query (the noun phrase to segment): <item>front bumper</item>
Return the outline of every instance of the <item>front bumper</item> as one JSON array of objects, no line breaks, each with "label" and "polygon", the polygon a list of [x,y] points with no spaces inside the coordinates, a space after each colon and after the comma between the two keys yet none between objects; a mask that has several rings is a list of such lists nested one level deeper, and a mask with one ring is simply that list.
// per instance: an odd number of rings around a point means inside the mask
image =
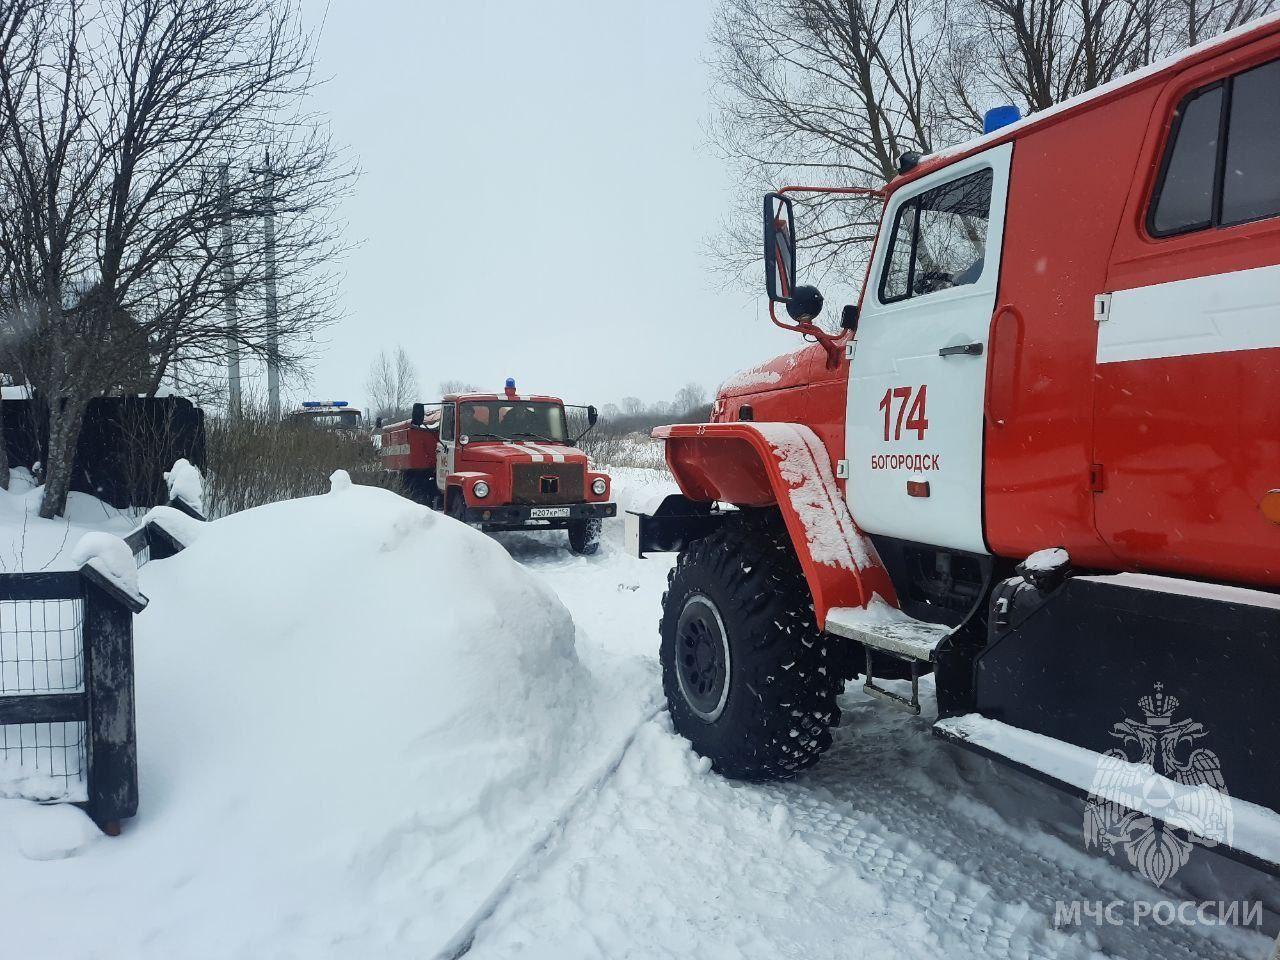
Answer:
[{"label": "front bumper", "polygon": [[[594,502],[540,506],[533,505],[467,506],[464,515],[465,522],[478,525],[487,530],[562,529],[575,521],[610,518],[617,515],[617,505],[611,502]],[[547,511],[556,511],[559,515],[537,515]]]}]

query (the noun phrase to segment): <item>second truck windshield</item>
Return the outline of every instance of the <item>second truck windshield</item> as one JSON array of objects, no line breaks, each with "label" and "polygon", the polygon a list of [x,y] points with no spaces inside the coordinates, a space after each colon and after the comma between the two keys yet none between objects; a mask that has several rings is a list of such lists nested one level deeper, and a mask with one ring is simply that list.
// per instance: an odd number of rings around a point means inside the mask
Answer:
[{"label": "second truck windshield", "polygon": [[564,408],[558,404],[538,402],[485,401],[480,402],[471,401],[460,404],[459,430],[473,442],[488,439],[519,441],[530,440],[557,443],[566,443],[567,432]]}]

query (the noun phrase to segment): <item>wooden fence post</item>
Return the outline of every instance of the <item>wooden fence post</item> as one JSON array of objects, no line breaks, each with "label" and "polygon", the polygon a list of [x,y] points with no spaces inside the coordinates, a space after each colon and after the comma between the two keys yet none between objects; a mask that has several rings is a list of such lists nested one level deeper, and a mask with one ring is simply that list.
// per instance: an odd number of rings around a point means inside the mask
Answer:
[{"label": "wooden fence post", "polygon": [[83,636],[87,704],[88,814],[109,835],[119,834],[119,820],[136,815],[138,804],[138,787],[133,662],[133,614],[144,608],[146,603],[126,594],[90,566],[81,567],[85,589]]}]

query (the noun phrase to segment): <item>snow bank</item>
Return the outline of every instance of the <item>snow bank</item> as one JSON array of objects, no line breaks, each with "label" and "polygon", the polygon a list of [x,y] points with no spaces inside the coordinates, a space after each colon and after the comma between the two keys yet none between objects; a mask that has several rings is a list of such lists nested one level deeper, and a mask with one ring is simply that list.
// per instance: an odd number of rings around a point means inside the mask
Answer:
[{"label": "snow bank", "polygon": [[[140,571],[152,605],[135,620],[141,808],[120,838],[84,843],[64,822],[68,809],[0,801],[0,903],[6,904],[5,947],[14,956],[226,957],[231,956],[430,956],[453,936],[623,740],[636,720],[602,694],[575,654],[573,621],[561,603],[490,538],[383,490],[335,483],[331,494],[255,508],[208,524],[188,550]],[[67,921],[87,914],[110,923]],[[37,863],[51,852],[68,859]]]},{"label": "snow bank", "polygon": [[66,511],[63,517],[46,520],[38,516],[44,488],[38,485],[28,468],[16,468],[11,471],[10,490],[0,490],[0,572],[74,569],[77,565],[71,557],[71,549],[85,532],[106,531],[124,536],[136,525],[125,513],[87,494],[76,492],[68,494]]}]

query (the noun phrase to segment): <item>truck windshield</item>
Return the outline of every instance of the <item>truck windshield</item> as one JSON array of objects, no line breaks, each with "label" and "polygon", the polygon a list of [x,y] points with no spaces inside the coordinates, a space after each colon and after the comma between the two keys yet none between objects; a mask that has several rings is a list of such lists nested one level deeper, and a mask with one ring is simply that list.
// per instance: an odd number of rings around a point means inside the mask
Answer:
[{"label": "truck windshield", "polygon": [[459,433],[475,440],[495,439],[516,441],[529,440],[565,444],[567,437],[565,414],[562,406],[556,403],[509,401],[466,402],[460,406]]},{"label": "truck windshield", "polygon": [[332,430],[344,430],[355,431],[360,428],[360,412],[355,410],[346,410],[338,412],[323,412],[317,413],[305,412],[295,415],[295,419],[301,422],[309,423],[318,428]]}]

